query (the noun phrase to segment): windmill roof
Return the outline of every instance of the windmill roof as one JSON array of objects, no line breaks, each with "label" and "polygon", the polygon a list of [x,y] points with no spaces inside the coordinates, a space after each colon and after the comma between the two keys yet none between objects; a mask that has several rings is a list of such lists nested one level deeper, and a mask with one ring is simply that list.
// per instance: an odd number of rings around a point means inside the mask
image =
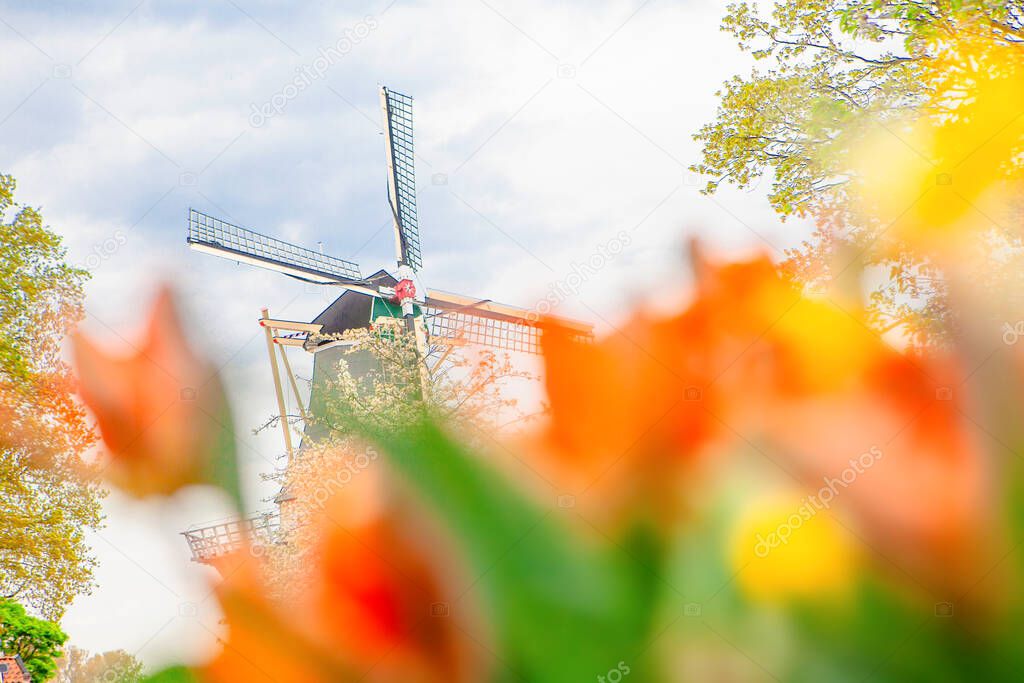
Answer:
[{"label": "windmill roof", "polygon": [[[326,336],[337,335],[351,329],[363,328],[368,326],[370,319],[373,297],[364,293],[352,291],[347,291],[342,294],[313,320],[313,324],[323,325],[319,334]],[[318,345],[329,343],[329,340],[322,340]]]},{"label": "windmill roof", "polygon": [[0,652],[0,680],[4,683],[31,683],[32,679],[20,656],[5,656]]},{"label": "windmill roof", "polygon": [[[314,319],[312,323],[323,325],[320,334],[327,336],[337,335],[351,329],[366,328],[371,320],[373,297],[364,293],[348,290],[343,293]],[[382,269],[366,278],[378,285],[393,287],[399,281],[385,270]]]}]

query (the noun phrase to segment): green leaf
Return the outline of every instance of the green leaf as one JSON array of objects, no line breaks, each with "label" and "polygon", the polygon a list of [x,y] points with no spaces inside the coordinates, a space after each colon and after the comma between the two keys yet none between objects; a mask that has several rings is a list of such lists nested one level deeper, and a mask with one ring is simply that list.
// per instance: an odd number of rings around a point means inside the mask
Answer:
[{"label": "green leaf", "polygon": [[229,406],[226,401],[221,407],[221,412],[215,421],[219,426],[215,439],[211,445],[211,450],[206,460],[206,470],[205,478],[210,484],[220,488],[229,496],[239,512],[246,511],[243,498],[238,467],[237,450],[234,428]]},{"label": "green leaf", "polygon": [[408,431],[374,434],[393,466],[436,511],[460,542],[487,597],[500,645],[500,657],[517,680],[557,683],[573,680],[595,680],[624,661],[632,668],[631,681],[645,681],[651,675],[643,660],[657,597],[657,580],[651,576],[662,561],[656,535],[640,528],[628,534],[621,549],[587,546],[546,511],[527,499],[497,473],[442,432],[433,422],[425,421]]}]

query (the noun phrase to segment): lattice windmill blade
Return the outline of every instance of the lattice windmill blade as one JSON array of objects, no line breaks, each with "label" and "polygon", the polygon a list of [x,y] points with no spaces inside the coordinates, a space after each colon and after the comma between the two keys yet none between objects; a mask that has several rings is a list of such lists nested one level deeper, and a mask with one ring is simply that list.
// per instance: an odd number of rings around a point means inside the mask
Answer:
[{"label": "lattice windmill blade", "polygon": [[236,551],[246,546],[253,547],[275,544],[281,532],[281,522],[280,511],[259,513],[246,518],[225,520],[208,524],[201,527],[193,527],[182,533],[186,540],[192,553],[192,561],[207,563]]},{"label": "lattice windmill blade", "polygon": [[415,164],[413,134],[413,101],[410,97],[381,86],[380,95],[387,151],[388,195],[392,211],[396,243],[396,258],[400,265],[405,265],[418,272],[422,266],[416,197]]},{"label": "lattice windmill blade", "polygon": [[[426,323],[432,342],[477,344],[505,350],[536,354],[540,353],[540,341],[543,331],[535,314],[526,309],[437,290],[428,290],[425,302]],[[569,319],[546,316],[545,320],[571,330],[581,341],[588,342],[593,340],[593,330],[591,325]]]},{"label": "lattice windmill blade", "polygon": [[430,343],[442,346],[452,345],[476,344],[504,350],[536,354],[540,353],[540,329],[534,325],[510,321],[501,321],[473,315],[468,313],[427,307],[425,323],[429,334]]},{"label": "lattice windmill blade", "polygon": [[322,284],[352,285],[355,289],[365,284],[356,263],[328,255],[231,224],[193,209],[189,209],[187,243],[193,249],[236,261],[273,270],[304,280]]}]

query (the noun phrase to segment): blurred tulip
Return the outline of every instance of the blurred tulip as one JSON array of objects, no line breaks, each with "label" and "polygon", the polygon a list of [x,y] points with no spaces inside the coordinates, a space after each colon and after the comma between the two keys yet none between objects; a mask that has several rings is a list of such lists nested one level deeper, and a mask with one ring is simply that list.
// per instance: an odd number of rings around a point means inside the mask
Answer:
[{"label": "blurred tulip", "polygon": [[415,537],[391,515],[350,531],[328,522],[321,560],[315,571],[309,607],[324,632],[353,656],[365,682],[407,681],[411,683],[468,683],[483,679],[468,635],[471,631],[458,611],[465,612],[465,605],[455,605],[456,615],[451,612],[457,595],[450,588],[450,582],[457,573],[436,545],[432,550],[423,546],[424,536]]},{"label": "blurred tulip", "polygon": [[632,490],[627,504],[641,507],[653,504],[671,509],[680,489],[674,472],[697,461],[699,454],[719,438],[746,437],[765,403],[783,395],[842,387],[867,366],[866,352],[846,330],[852,324],[844,313],[802,299],[796,287],[782,278],[768,258],[722,265],[709,263],[694,244],[695,296],[681,314],[658,321],[639,315],[608,338],[588,346],[575,341],[569,333],[554,326],[543,335],[547,387],[551,408],[548,445],[558,466],[554,475],[571,490],[597,489],[603,501]]},{"label": "blurred tulip", "polygon": [[893,563],[936,590],[963,589],[986,560],[982,530],[989,517],[989,474],[987,461],[964,409],[965,394],[959,389],[965,377],[955,359],[939,355],[917,356],[891,348],[870,328],[860,309],[843,309],[829,299],[800,296],[765,266],[735,264],[712,269],[711,280],[727,277],[728,270],[745,273],[742,292],[727,286],[728,297],[717,302],[724,311],[728,300],[736,301],[723,324],[750,344],[718,382],[726,388],[730,411],[726,414],[738,435],[760,447],[813,496],[827,489],[837,498],[835,505],[852,513],[854,527],[884,563]]},{"label": "blurred tulip", "polygon": [[984,531],[992,521],[990,462],[963,411],[963,402],[953,373],[939,374],[940,366],[934,361],[925,363],[927,370],[916,368],[911,361],[890,350],[859,385],[838,393],[807,396],[777,403],[765,415],[771,442],[778,448],[786,467],[815,493],[833,484],[837,508],[854,513],[856,530],[885,563],[891,563],[934,590],[959,592],[971,584],[991,559],[986,549],[992,538]]},{"label": "blurred tulip", "polygon": [[315,636],[315,625],[296,609],[280,604],[269,597],[256,554],[251,547],[243,547],[232,555],[220,558],[214,563],[224,579],[216,588],[216,593],[225,617],[228,633],[218,656],[198,672],[200,680],[212,683],[233,683],[237,681],[273,681],[277,683],[320,683],[354,681],[358,680],[354,670],[348,667],[335,652],[322,646]]},{"label": "blurred tulip", "polygon": [[747,596],[760,601],[774,602],[801,599],[806,601],[836,599],[851,594],[861,557],[857,542],[827,512],[814,510],[798,493],[793,492],[778,498],[759,500],[744,510],[733,539],[733,567],[740,585]]},{"label": "blurred tulip", "polygon": [[1020,155],[1024,150],[1024,122],[1019,115],[1024,108],[1024,56],[1016,45],[969,38],[969,34],[940,47],[937,58],[928,64],[924,77],[933,93],[925,114],[906,121],[892,121],[858,145],[852,161],[861,208],[873,224],[881,226],[890,243],[938,258],[944,263],[954,263],[985,231],[999,225],[1015,225],[1011,215],[1024,184]]},{"label": "blurred tulip", "polygon": [[561,330],[549,329],[543,337],[550,416],[546,447],[538,466],[548,471],[568,493],[588,492],[604,506],[642,508],[670,503],[679,467],[695,457],[700,448],[719,431],[717,423],[704,406],[716,403],[707,368],[695,362],[695,355],[677,346],[680,319],[657,321],[639,316],[611,337],[591,345],[583,345]]},{"label": "blurred tulip", "polygon": [[225,683],[243,680],[308,681],[340,681],[432,683],[466,683],[483,680],[477,651],[471,647],[464,605],[452,610],[457,597],[448,586],[457,573],[434,540],[427,543],[421,527],[397,507],[389,506],[374,518],[347,527],[349,502],[332,497],[316,527],[317,544],[301,578],[292,582],[290,594],[270,599],[253,554],[238,553],[220,564],[224,582],[216,589],[227,618],[229,633],[221,654],[205,668],[205,680]]},{"label": "blurred tulip", "polygon": [[[676,472],[715,437],[756,445],[812,495],[854,465],[856,481],[840,482],[836,505],[854,515],[853,527],[877,553],[938,590],[962,586],[985,559],[981,530],[988,519],[989,471],[969,422],[963,415],[962,374],[952,359],[916,357],[892,349],[870,329],[860,310],[845,310],[828,299],[804,296],[763,257],[740,263],[714,264],[695,251],[696,295],[683,314],[661,321],[638,320],[610,338],[589,347],[569,341],[566,335],[548,334],[544,339],[551,410],[550,440],[559,463],[584,480],[600,481],[613,462],[624,461],[606,482],[612,501],[625,492],[631,510],[682,495]],[[862,457],[870,460],[870,472],[860,473]],[[877,451],[885,456],[876,463],[865,455]]]},{"label": "blurred tulip", "polygon": [[94,414],[109,457],[104,473],[111,482],[133,495],[169,494],[186,485],[217,482],[234,494],[234,458],[230,412],[220,381],[214,368],[202,360],[190,349],[168,288],[163,288],[159,293],[150,313],[145,332],[134,353],[126,357],[112,356],[81,333],[74,337],[74,358],[83,400]]}]

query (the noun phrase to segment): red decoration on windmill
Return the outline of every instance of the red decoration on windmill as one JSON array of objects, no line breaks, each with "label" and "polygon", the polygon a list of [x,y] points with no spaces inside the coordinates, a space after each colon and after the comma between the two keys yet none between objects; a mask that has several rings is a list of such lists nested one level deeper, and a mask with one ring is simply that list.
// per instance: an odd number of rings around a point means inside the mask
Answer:
[{"label": "red decoration on windmill", "polygon": [[416,289],[413,280],[409,279],[403,279],[398,282],[394,289],[394,294],[391,298],[391,301],[401,304],[406,300],[414,300],[416,295]]}]

